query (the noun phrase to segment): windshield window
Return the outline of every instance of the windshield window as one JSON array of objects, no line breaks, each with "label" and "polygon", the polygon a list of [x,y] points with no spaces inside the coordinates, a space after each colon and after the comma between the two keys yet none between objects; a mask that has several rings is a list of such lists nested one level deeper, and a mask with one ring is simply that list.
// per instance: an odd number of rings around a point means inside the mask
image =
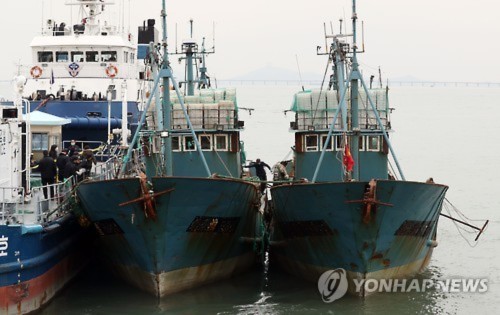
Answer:
[{"label": "windshield window", "polygon": [[82,52],[71,52],[71,58],[72,62],[83,62],[84,60],[84,53]]},{"label": "windshield window", "polygon": [[117,60],[117,52],[115,51],[103,51],[101,54],[101,61],[104,62],[116,62]]},{"label": "windshield window", "polygon": [[56,62],[68,62],[69,58],[69,56],[68,52],[64,52],[63,51],[59,52],[56,52]]},{"label": "windshield window", "polygon": [[53,62],[53,52],[51,51],[46,51],[42,52],[38,52],[38,62]]},{"label": "windshield window", "polygon": [[98,62],[99,58],[99,55],[97,51],[90,51],[86,52],[86,61],[89,62]]}]

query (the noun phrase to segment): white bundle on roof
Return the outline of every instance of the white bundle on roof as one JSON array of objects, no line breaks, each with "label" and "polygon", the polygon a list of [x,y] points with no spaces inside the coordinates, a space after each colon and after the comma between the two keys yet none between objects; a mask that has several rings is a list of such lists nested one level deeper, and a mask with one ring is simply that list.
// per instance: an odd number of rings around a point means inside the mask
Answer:
[{"label": "white bundle on roof", "polygon": [[[334,117],[335,119],[335,113],[336,112],[331,111],[327,112],[326,120],[327,124],[327,128],[331,128],[330,127],[333,122]],[[335,123],[335,129],[337,130],[341,130],[341,122],[340,115],[338,115],[336,120]]]},{"label": "white bundle on roof", "polygon": [[311,107],[313,111],[319,110],[319,111],[327,109],[326,108],[326,100],[327,102],[326,95],[326,91],[318,90],[314,90],[311,92],[312,106],[313,107]]},{"label": "white bundle on roof", "polygon": [[200,101],[203,103],[214,103],[214,90],[212,89],[202,89],[198,92],[200,92]]},{"label": "white bundle on roof", "polygon": [[187,121],[185,118],[184,113],[180,104],[175,104],[173,105],[172,116],[172,128],[175,129],[186,129],[188,128]]},{"label": "white bundle on roof", "polygon": [[311,101],[312,103],[311,97],[311,93],[307,92],[300,92],[296,94],[296,100],[297,110],[300,111],[310,111],[311,109]]},{"label": "white bundle on roof", "polygon": [[338,108],[339,103],[337,97],[337,92],[334,90],[327,90],[326,93],[326,98],[327,106],[326,106],[328,110],[333,110]]},{"label": "white bundle on roof", "polygon": [[188,95],[184,97],[185,103],[190,104],[199,104],[200,102],[200,97],[197,95],[190,96]]},{"label": "white bundle on roof", "polygon": [[202,104],[196,103],[198,104],[189,104],[188,107],[188,111],[189,117],[193,126],[193,128],[198,129],[204,128],[203,127],[203,108],[204,108],[203,104]]},{"label": "white bundle on roof", "polygon": [[235,109],[235,105],[233,101],[225,100],[221,100],[223,101],[219,101],[219,124],[227,126],[227,128],[233,128],[234,126]]},{"label": "white bundle on roof", "polygon": [[211,103],[212,104],[204,104],[203,110],[204,112],[204,127],[207,129],[215,129],[219,121],[219,106],[220,105]]},{"label": "white bundle on roof", "polygon": [[212,89],[200,89],[199,91],[199,95],[203,97],[213,97],[214,95],[214,90]]},{"label": "white bundle on roof", "polygon": [[225,100],[229,100],[235,102],[236,102],[236,88],[227,88],[225,92]]},{"label": "white bundle on roof", "polygon": [[218,89],[214,91],[214,101],[216,102],[218,102],[225,99],[224,98],[225,91],[220,89]]},{"label": "white bundle on roof", "polygon": [[[171,103],[175,104],[179,104],[180,103],[179,99],[176,94],[177,93],[171,93],[170,95],[170,99]],[[185,99],[182,96],[181,94],[181,99]]]},{"label": "white bundle on roof", "polygon": [[211,104],[209,103],[214,103],[214,98],[209,96],[200,96],[200,102],[205,104],[207,103]]},{"label": "white bundle on roof", "polygon": [[386,111],[387,109],[388,104],[387,103],[387,95],[385,89],[377,89],[374,94],[375,101],[374,99],[374,101],[378,110]]}]

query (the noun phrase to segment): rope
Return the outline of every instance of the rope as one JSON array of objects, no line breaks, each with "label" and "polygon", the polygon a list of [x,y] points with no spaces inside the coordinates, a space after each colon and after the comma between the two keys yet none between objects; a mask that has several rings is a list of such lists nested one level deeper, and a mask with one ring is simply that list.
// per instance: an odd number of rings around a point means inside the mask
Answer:
[{"label": "rope", "polygon": [[482,219],[474,220],[469,218],[462,212],[456,207],[446,198],[445,197],[445,202],[449,204],[456,213],[465,221],[470,221],[475,222],[484,221],[484,219]]},{"label": "rope", "polygon": [[288,160],[288,159],[293,152],[292,148],[285,156],[281,161],[284,161]]},{"label": "rope", "polygon": [[389,166],[390,172],[392,175],[396,180],[400,180],[399,179],[396,172],[395,171],[393,166],[389,158],[387,159]]},{"label": "rope", "polygon": [[[471,244],[469,240],[462,234],[462,230],[464,231],[466,230],[462,227],[458,226],[458,223],[453,220],[451,220],[455,226],[459,234],[466,242],[471,248],[473,248],[477,246],[478,242],[474,243],[476,244]],[[445,203],[445,209],[451,217],[451,214],[448,208]]]},{"label": "rope", "polygon": [[[229,175],[234,178],[233,174],[231,172],[226,164],[223,160],[218,152],[214,146],[215,139],[213,137],[211,142],[212,152],[213,150],[216,154],[219,160]],[[208,135],[205,130],[203,133],[203,135]]]},{"label": "rope", "polygon": [[[460,225],[455,220],[451,220],[455,226],[457,230],[460,235],[466,242],[471,248],[473,248],[477,246],[479,242],[479,240],[474,243],[471,243],[468,238],[466,238],[464,234],[461,232],[469,233],[467,234],[472,234],[479,233],[479,231],[477,231],[469,227]],[[485,221],[483,220],[472,220],[468,218],[457,208],[447,199],[445,198],[444,202],[443,204],[444,208],[450,217],[454,217],[453,216],[450,210],[452,210],[464,221]],[[488,226],[483,231],[483,233],[487,230]]]},{"label": "rope", "polygon": [[[304,183],[304,181],[302,180],[289,180],[279,181],[261,180],[257,177],[250,177],[243,180],[254,183],[270,183],[268,184],[275,183],[281,183],[279,184],[288,183]],[[216,176],[217,178],[228,179],[234,179],[234,177],[221,175],[217,174]]]}]

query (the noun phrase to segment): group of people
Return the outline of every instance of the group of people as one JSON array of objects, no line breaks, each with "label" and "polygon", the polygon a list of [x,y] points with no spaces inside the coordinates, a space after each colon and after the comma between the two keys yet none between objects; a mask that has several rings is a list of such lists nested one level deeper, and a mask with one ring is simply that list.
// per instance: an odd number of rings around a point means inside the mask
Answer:
[{"label": "group of people", "polygon": [[[248,165],[242,167],[247,168],[255,168],[256,176],[261,180],[260,186],[260,190],[263,195],[267,186],[267,176],[265,168],[268,168],[273,174],[273,181],[276,182],[287,180],[290,178],[287,172],[286,168],[288,161],[282,161],[275,164],[272,169],[269,165],[262,161],[259,158],[254,162]],[[274,183],[275,185],[280,183]]]},{"label": "group of people", "polygon": [[75,140],[72,140],[69,147],[62,150],[59,154],[57,153],[58,145],[52,145],[49,151],[45,150],[43,152],[43,158],[36,164],[38,164],[37,168],[41,175],[41,179],[45,198],[48,198],[47,185],[51,185],[56,183],[56,179],[60,182],[75,175],[78,181],[90,175],[91,169],[93,164],[98,164],[92,150],[87,144],[82,152]]}]

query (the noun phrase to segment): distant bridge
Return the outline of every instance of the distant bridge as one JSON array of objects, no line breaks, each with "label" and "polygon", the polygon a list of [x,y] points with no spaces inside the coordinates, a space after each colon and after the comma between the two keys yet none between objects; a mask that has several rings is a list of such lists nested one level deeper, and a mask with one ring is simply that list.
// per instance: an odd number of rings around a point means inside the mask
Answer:
[{"label": "distant bridge", "polygon": [[[458,81],[454,82],[450,81],[449,82],[431,81],[389,81],[389,86],[394,87],[398,86],[405,87],[472,87],[495,88],[500,88],[500,82],[464,82]],[[306,80],[302,81],[296,80],[217,80],[217,83],[225,86],[238,85],[264,85],[295,86],[316,87],[321,85],[322,81],[316,80]],[[323,84],[327,85],[328,81]],[[379,85],[374,83],[374,86]]]}]

